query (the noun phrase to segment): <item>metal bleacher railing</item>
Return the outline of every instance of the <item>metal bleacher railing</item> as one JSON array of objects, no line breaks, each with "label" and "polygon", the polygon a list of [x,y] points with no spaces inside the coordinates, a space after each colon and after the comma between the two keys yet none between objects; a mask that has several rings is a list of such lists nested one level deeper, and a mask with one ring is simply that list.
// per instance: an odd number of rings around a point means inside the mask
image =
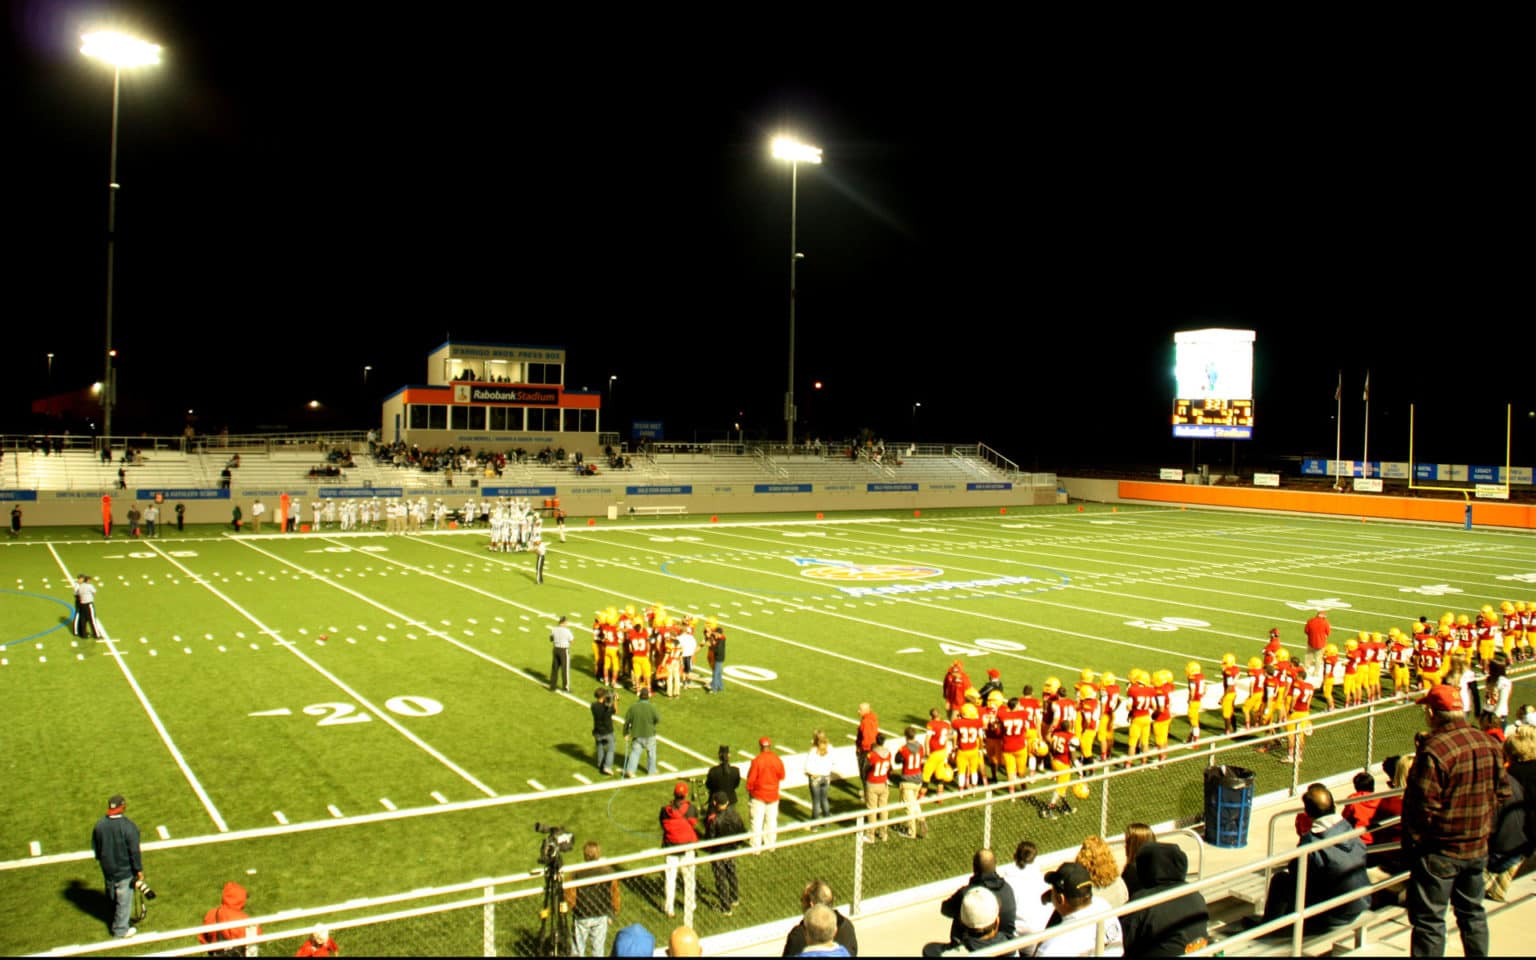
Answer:
[{"label": "metal bleacher railing", "polygon": [[[1075,815],[1046,818],[1036,815],[1059,787],[1053,773],[925,798],[915,815],[897,800],[887,807],[890,843],[867,843],[864,837],[875,829],[862,808],[820,820],[782,823],[776,843],[759,857],[749,848],[717,853],[710,841],[683,847],[646,849],[593,862],[619,872],[592,879],[571,878],[568,889],[616,878],[624,890],[623,924],[640,921],[656,932],[684,922],[704,936],[752,938],[752,929],[784,929],[793,924],[797,892],[810,877],[825,878],[858,918],[872,897],[887,902],[921,886],[953,882],[967,871],[972,854],[981,846],[1007,851],[1026,837],[1045,850],[1074,850],[1088,834],[1110,837],[1110,824],[1152,823],[1161,837],[1199,823],[1203,811],[1205,771],[1214,764],[1254,765],[1253,746],[1289,737],[1283,723],[1238,734],[1167,746],[1165,760],[1149,756],[1144,766],[1127,766],[1123,755],[1084,767],[1079,774],[1091,793]],[[350,953],[381,955],[543,955],[539,916],[545,892],[543,871],[536,870],[253,917],[264,931],[239,942],[290,955],[317,919],[325,921]],[[1286,766],[1265,757],[1270,769],[1255,771],[1256,785],[1294,796],[1301,780],[1321,780],[1377,763],[1388,754],[1409,752],[1423,715],[1407,695],[1344,710],[1314,721],[1303,763]],[[56,948],[51,955],[111,955],[123,951],[186,955],[206,950],[191,939],[209,927],[189,927],[112,941]],[[729,916],[704,867],[728,859],[736,861],[744,903]],[[1195,879],[1194,890],[1219,890],[1268,866],[1297,859],[1293,851],[1247,862],[1242,868]],[[664,789],[681,775],[700,793],[703,770],[629,781],[613,789]],[[927,839],[907,841],[896,833],[924,822]],[[682,859],[672,867],[674,896],[667,896],[668,854]],[[1299,902],[1299,910],[1317,911],[1330,905]],[[1136,910],[1157,901],[1137,900]],[[675,919],[665,908],[675,902]]]}]

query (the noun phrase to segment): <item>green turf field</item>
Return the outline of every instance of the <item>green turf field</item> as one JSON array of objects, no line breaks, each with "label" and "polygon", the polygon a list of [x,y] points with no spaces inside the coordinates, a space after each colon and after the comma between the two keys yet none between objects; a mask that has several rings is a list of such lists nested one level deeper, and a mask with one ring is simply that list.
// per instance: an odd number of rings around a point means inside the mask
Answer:
[{"label": "green turf field", "polygon": [[[1069,507],[828,517],[721,517],[721,522],[625,521],[570,527],[568,543],[551,543],[545,584],[534,585],[530,555],[487,553],[484,532],[232,536],[210,526],[144,543],[72,529],[32,529],[0,548],[0,691],[4,691],[6,792],[0,824],[0,895],[15,922],[0,924],[0,951],[11,953],[102,939],[99,872],[89,857],[89,833],[111,793],[124,792],[145,839],[147,876],[163,895],[151,916],[160,929],[197,924],[227,878],[251,887],[253,914],[532,869],[537,848],[534,821],[562,823],[617,854],[654,847],[665,784],[616,782],[595,774],[587,706],[593,686],[588,626],[596,609],[635,603],[719,618],[731,641],[725,695],[658,699],[663,772],[698,772],[726,742],[745,760],[759,735],[799,753],[817,726],[847,744],[860,701],[871,701],[889,733],[926,718],[948,663],[961,658],[976,679],[996,665],[1011,692],[1054,674],[1069,682],[1081,668],[1182,670],[1185,661],[1256,654],[1271,625],[1299,652],[1302,621],[1324,606],[1339,633],[1407,626],[1417,617],[1536,596],[1536,540],[1524,533],[1158,508]],[[75,640],[68,626],[72,576],[85,572],[101,581],[97,612],[111,642]],[[571,695],[548,692],[549,626],[563,613],[577,629]],[[783,807],[786,820],[805,817],[804,789]],[[856,792],[834,789],[834,808],[856,808]],[[792,893],[760,919],[788,914]]]}]

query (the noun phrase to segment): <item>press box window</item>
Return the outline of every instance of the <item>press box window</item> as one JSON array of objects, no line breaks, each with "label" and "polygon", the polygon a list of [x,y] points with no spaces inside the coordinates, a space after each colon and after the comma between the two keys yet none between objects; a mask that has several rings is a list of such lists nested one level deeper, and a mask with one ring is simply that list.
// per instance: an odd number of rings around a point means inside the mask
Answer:
[{"label": "press box window", "polygon": [[424,404],[411,404],[409,408],[409,419],[408,424],[411,429],[427,429],[429,421],[429,406]]},{"label": "press box window", "polygon": [[428,405],[429,415],[428,429],[440,430],[447,429],[448,417],[448,409],[446,405]]},{"label": "press box window", "polygon": [[451,409],[450,428],[456,430],[461,430],[468,429],[469,413],[470,407],[462,405],[454,405]]}]

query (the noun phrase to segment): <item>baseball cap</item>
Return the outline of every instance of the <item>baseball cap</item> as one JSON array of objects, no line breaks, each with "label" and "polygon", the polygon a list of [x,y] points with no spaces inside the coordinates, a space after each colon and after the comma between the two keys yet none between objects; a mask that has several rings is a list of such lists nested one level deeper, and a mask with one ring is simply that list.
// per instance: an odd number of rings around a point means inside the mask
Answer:
[{"label": "baseball cap", "polygon": [[1085,867],[1073,861],[1062,863],[1056,870],[1044,874],[1044,879],[1053,891],[1069,897],[1079,897],[1085,889],[1091,889],[1093,884],[1091,877]]},{"label": "baseball cap", "polygon": [[124,796],[120,794],[115,794],[108,800],[108,809],[115,809],[123,808],[126,804],[126,800]]},{"label": "baseball cap", "polygon": [[616,935],[612,949],[612,955],[616,957],[651,957],[655,950],[655,938],[643,925],[636,923],[623,928]]},{"label": "baseball cap", "polygon": [[996,668],[991,668],[987,671],[989,678],[1000,678],[1000,670]]},{"label": "baseball cap", "polygon": [[759,739],[758,744],[760,748],[766,748],[771,746],[772,744],[771,738],[765,736]]},{"label": "baseball cap", "polygon": [[725,791],[717,790],[712,794],[711,799],[714,804],[724,806],[729,805],[730,801],[730,795]]},{"label": "baseball cap", "polygon": [[999,905],[996,895],[984,887],[974,887],[967,891],[962,900],[959,919],[962,925],[973,930],[986,930],[999,920]]},{"label": "baseball cap", "polygon": [[1428,691],[1425,696],[1416,701],[1417,705],[1426,706],[1437,712],[1450,712],[1463,710],[1464,706],[1459,689],[1445,684],[1437,684]]}]

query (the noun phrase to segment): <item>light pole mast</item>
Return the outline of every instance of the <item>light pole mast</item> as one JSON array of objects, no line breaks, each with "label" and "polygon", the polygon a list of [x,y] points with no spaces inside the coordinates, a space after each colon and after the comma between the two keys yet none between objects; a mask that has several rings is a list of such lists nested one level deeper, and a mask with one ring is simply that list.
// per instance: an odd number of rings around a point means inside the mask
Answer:
[{"label": "light pole mast", "polygon": [[773,157],[789,161],[791,168],[791,238],[789,316],[788,372],[784,411],[786,422],[786,445],[793,448],[796,412],[794,400],[794,380],[797,286],[797,265],[804,255],[797,250],[798,167],[800,162],[821,163],[821,149],[786,137],[777,137],[772,144]]}]

